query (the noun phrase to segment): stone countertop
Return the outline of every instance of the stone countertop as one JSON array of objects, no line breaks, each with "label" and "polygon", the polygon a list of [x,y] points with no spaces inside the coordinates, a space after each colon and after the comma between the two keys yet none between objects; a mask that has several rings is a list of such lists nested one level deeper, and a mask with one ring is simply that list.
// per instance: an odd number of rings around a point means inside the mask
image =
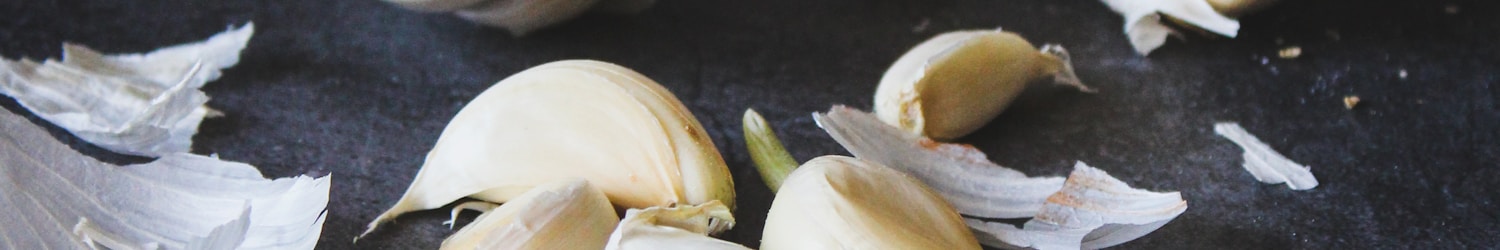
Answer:
[{"label": "stone countertop", "polygon": [[[203,123],[193,151],[257,165],[268,177],[333,174],[332,198],[319,249],[433,249],[451,231],[442,225],[447,210],[408,214],[355,245],[350,240],[403,193],[445,124],[464,104],[494,82],[528,67],[563,59],[596,59],[631,67],[673,90],[705,125],[730,166],[739,193],[738,226],[721,237],[755,247],[773,195],[763,187],[743,147],[738,118],[751,106],[766,116],[798,160],[846,152],[814,125],[809,115],[838,103],[868,109],[880,75],[903,51],[943,31],[1003,27],[1038,43],[1057,43],[1070,49],[1080,78],[1100,91],[1096,95],[1061,91],[1033,91],[988,126],[961,141],[983,149],[995,162],[1035,175],[1065,175],[1075,161],[1084,161],[1142,189],[1180,191],[1190,204],[1186,213],[1154,233],[1119,247],[1126,249],[1309,249],[1422,248],[1463,249],[1493,247],[1499,234],[1500,112],[1495,103],[1500,94],[1500,23],[1492,16],[1499,8],[1491,1],[1289,1],[1243,19],[1238,39],[1175,39],[1147,58],[1134,53],[1122,32],[1122,19],[1098,1],[1007,0],[973,1],[663,1],[638,16],[591,15],[519,38],[444,14],[412,12],[375,0],[303,1],[149,1],[59,0],[0,2],[0,55],[11,59],[60,57],[61,42],[79,43],[109,53],[133,53],[203,39],[232,25],[255,21],[257,30],[240,63],[206,86],[211,105],[228,115]],[[1310,166],[1323,185],[1305,192],[1257,182],[1241,167],[1240,148],[1211,132],[1213,122],[1234,120],[1291,159]],[[81,150],[117,163],[143,160],[107,154],[56,132]],[[1303,55],[1294,59],[1277,58],[1277,50],[1298,45]],[[1356,95],[1363,101],[1350,111],[1341,99]],[[3,98],[6,109],[25,114],[11,99]]]}]

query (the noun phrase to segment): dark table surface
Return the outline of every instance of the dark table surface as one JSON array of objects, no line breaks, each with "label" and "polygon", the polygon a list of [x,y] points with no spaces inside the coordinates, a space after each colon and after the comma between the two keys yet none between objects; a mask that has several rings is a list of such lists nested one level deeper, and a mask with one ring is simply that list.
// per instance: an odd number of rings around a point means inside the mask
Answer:
[{"label": "dark table surface", "polygon": [[[214,1],[16,0],[0,2],[0,55],[11,59],[59,57],[62,41],[83,44],[109,53],[142,52],[164,46],[200,40],[234,25],[254,21],[257,29],[239,64],[205,87],[213,106],[229,116],[204,122],[193,151],[257,165],[268,177],[333,174],[331,202],[319,249],[432,249],[452,231],[441,225],[447,210],[410,214],[354,245],[349,240],[401,195],[449,118],[490,84],[528,67],[563,59],[588,58],[618,63],[650,76],[677,94],[705,125],[733,171],[739,196],[738,226],[722,238],[756,247],[771,196],[753,170],[741,140],[739,117],[752,106],[769,118],[797,159],[847,153],[813,124],[809,114],[840,103],[868,109],[880,75],[901,53],[923,40],[946,30],[1003,27],[1039,43],[1058,43],[1071,50],[1080,78],[1100,90],[1096,95],[1061,91],[1031,93],[984,129],[962,140],[987,152],[993,161],[1035,175],[1064,175],[1076,160],[1101,168],[1138,188],[1181,191],[1190,204],[1187,212],[1158,231],[1119,248],[1237,249],[1491,248],[1500,242],[1500,184],[1500,112],[1495,103],[1500,94],[1500,24],[1495,1],[1418,0],[1406,1],[1289,1],[1243,19],[1239,38],[1174,40],[1147,58],[1134,53],[1121,31],[1122,19],[1094,0],[886,1],[663,1],[638,16],[590,15],[520,39],[443,14],[412,12],[375,0],[283,1],[236,0]],[[1257,182],[1241,168],[1240,148],[1211,132],[1215,121],[1236,121],[1289,158],[1311,166],[1323,185],[1305,192]],[[118,163],[143,160],[111,155],[72,139],[78,149]],[[1277,50],[1300,45],[1304,55],[1295,59],[1276,58]],[[1352,94],[1364,101],[1347,111],[1341,100]],[[21,113],[13,101],[5,99],[4,107]]]}]

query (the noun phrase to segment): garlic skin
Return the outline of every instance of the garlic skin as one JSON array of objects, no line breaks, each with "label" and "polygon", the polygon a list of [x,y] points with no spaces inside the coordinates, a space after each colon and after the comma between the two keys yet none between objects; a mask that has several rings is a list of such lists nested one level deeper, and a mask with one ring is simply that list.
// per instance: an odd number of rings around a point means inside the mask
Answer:
[{"label": "garlic skin", "polygon": [[735,194],[728,168],[702,126],[672,94],[654,81],[627,68],[603,62],[584,60],[569,60],[545,64],[520,72],[501,81],[479,95],[459,112],[445,129],[413,182],[400,201],[370,224],[370,229],[405,212],[437,208],[463,197],[504,204],[534,187],[562,179],[581,178],[602,190],[616,207],[627,208],[701,204],[717,200],[732,208]]},{"label": "garlic skin", "polygon": [[[638,249],[661,250],[708,250],[712,249],[733,250],[750,250],[747,247],[707,236],[728,230],[735,222],[728,207],[716,200],[701,205],[669,207],[655,207],[628,210],[625,217],[610,236],[604,250],[631,250]],[[572,248],[576,249],[599,249],[597,248]]]},{"label": "garlic skin", "polygon": [[1019,35],[998,30],[965,30],[941,34],[918,45],[899,58],[886,72],[881,80],[874,97],[874,111],[882,121],[912,133],[943,141],[955,139],[971,133],[986,124],[1004,110],[1030,82],[1051,78],[1061,84],[1071,85],[1089,93],[1093,91],[1079,82],[1074,75],[1065,50],[1055,46],[1045,46],[1041,52]]},{"label": "garlic skin", "polygon": [[440,249],[601,249],[605,247],[613,228],[617,226],[619,219],[604,193],[583,180],[574,178],[539,186],[492,210],[486,212],[443,242]]},{"label": "garlic skin", "polygon": [[872,162],[844,156],[822,156],[809,161],[790,174],[778,191],[766,220],[761,248],[770,250],[781,249],[981,249],[978,242],[956,210],[941,197],[917,180],[891,169]]}]

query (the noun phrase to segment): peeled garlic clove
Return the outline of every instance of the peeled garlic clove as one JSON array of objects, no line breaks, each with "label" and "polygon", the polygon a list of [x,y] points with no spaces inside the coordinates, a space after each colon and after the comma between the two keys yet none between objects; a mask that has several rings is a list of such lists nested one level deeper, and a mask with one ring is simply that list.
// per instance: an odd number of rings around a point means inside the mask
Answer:
[{"label": "peeled garlic clove", "polygon": [[735,222],[728,207],[716,200],[699,205],[693,206],[681,206],[668,208],[660,207],[652,207],[644,209],[630,209],[613,234],[609,236],[609,244],[603,249],[610,250],[643,249],[659,250],[668,249],[688,249],[695,250],[718,249],[750,249],[737,244],[713,238],[707,236],[727,230],[732,227]]},{"label": "peeled garlic clove", "polygon": [[892,65],[883,76],[875,95],[874,110],[881,120],[910,132],[939,140],[952,140],[977,130],[1000,113],[1031,82],[1051,78],[1062,84],[1072,85],[1084,91],[1093,91],[1078,82],[1068,61],[1066,52],[1057,46],[1045,46],[1046,53],[1038,50],[1030,43],[1016,34],[995,30],[968,30],[944,33],[922,43],[906,53]]},{"label": "peeled garlic clove", "polygon": [[619,219],[604,193],[582,179],[567,179],[539,186],[494,209],[483,214],[443,242],[441,249],[603,249]]},{"label": "peeled garlic clove", "polygon": [[406,193],[395,205],[370,224],[370,229],[405,212],[437,208],[465,196],[496,203],[504,203],[539,185],[568,178],[583,178],[602,190],[617,207],[631,208],[699,204],[717,200],[733,208],[734,194],[733,183],[726,165],[702,126],[672,94],[655,82],[627,68],[598,61],[571,60],[545,64],[518,73],[501,81],[479,95],[458,113],[445,129]]},{"label": "peeled garlic clove", "polygon": [[600,0],[496,0],[465,8],[454,13],[460,17],[479,24],[504,28],[516,36],[521,36],[534,30],[572,19],[593,7]]},{"label": "peeled garlic clove", "polygon": [[762,249],[979,249],[979,244],[956,210],[941,197],[917,180],[889,168],[871,162],[844,156],[824,156],[808,161],[788,176],[776,195],[766,221],[761,245]]}]

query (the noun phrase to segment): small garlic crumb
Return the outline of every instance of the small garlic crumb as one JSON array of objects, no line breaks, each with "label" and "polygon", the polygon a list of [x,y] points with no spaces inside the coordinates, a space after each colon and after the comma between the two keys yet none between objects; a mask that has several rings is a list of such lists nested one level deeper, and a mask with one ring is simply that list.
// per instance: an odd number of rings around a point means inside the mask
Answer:
[{"label": "small garlic crumb", "polygon": [[1297,46],[1290,46],[1280,50],[1278,53],[1279,57],[1283,59],[1294,59],[1300,56],[1302,52],[1301,48]]},{"label": "small garlic crumb", "polygon": [[1403,80],[1407,78],[1408,76],[1408,72],[1404,69],[1400,69],[1398,72],[1398,77]]},{"label": "small garlic crumb", "polygon": [[1351,109],[1351,110],[1360,102],[1360,98],[1358,96],[1352,95],[1348,95],[1343,98],[1343,102],[1346,109]]},{"label": "small garlic crumb", "polygon": [[1459,6],[1455,4],[1449,4],[1445,6],[1444,11],[1446,13],[1451,15],[1453,14],[1457,14],[1460,10]]},{"label": "small garlic crumb", "polygon": [[912,32],[915,33],[921,33],[927,30],[930,25],[930,21],[932,21],[928,18],[923,18],[917,25],[912,28]]}]

